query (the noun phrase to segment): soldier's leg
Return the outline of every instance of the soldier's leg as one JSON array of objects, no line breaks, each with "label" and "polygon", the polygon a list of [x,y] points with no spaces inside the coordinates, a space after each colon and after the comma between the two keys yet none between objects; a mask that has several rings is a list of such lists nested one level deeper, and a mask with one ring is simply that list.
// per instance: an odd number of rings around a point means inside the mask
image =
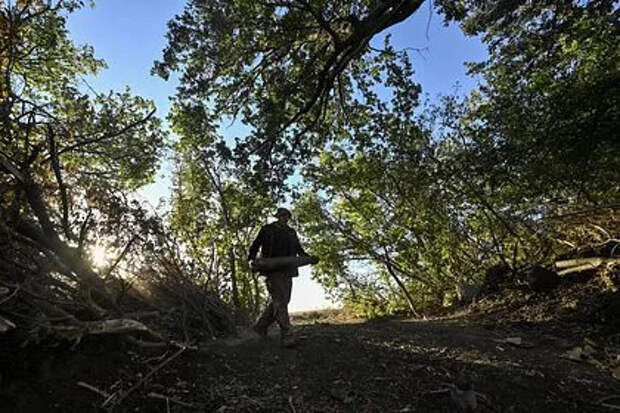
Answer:
[{"label": "soldier's leg", "polygon": [[253,327],[254,331],[262,337],[266,337],[269,326],[275,321],[274,312],[274,308],[273,303],[271,299],[267,306]]},{"label": "soldier's leg", "polygon": [[290,301],[292,285],[292,279],[288,274],[284,273],[285,274],[278,274],[278,276],[274,278],[274,289],[276,292],[273,296],[274,300],[273,302],[276,320],[280,327],[281,331],[282,344],[287,346],[295,344],[291,334],[291,326],[288,311],[288,304]]},{"label": "soldier's leg", "polygon": [[278,293],[275,288],[274,283],[272,276],[266,276],[266,284],[268,292],[270,296],[270,300],[267,306],[253,327],[254,331],[263,337],[267,335],[267,331],[269,326],[276,320],[276,311],[274,303],[274,295],[277,297]]}]

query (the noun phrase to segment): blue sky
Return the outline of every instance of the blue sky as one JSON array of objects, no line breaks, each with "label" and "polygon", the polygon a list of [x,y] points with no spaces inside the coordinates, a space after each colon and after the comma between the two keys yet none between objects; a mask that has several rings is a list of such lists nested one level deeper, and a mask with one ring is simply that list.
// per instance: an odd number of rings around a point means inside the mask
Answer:
[{"label": "blue sky", "polygon": [[[128,85],[135,94],[154,100],[158,108],[157,115],[164,119],[169,110],[169,97],[175,93],[176,84],[174,80],[167,82],[149,74],[154,61],[159,58],[166,43],[167,22],[184,8],[185,1],[155,0],[99,0],[93,9],[85,8],[70,16],[68,27],[71,36],[77,44],[89,44],[94,47],[96,55],[107,62],[108,68],[95,78],[87,80],[97,92],[122,89]],[[440,94],[454,93],[456,83],[460,84],[460,92],[465,93],[475,86],[475,80],[466,76],[464,62],[484,60],[487,52],[478,39],[465,37],[456,26],[444,27],[440,16],[433,13],[429,24],[428,1],[413,17],[389,30],[396,48],[412,47],[421,51],[412,53],[416,80],[422,85],[423,93],[433,100]],[[311,280],[309,270],[305,266],[294,285],[290,309],[296,311],[323,308],[329,305],[320,286]],[[156,205],[159,198],[166,198],[170,191],[169,168],[165,164],[158,175],[156,182],[140,191],[140,197]],[[230,133],[234,133],[238,128],[229,128]]]}]

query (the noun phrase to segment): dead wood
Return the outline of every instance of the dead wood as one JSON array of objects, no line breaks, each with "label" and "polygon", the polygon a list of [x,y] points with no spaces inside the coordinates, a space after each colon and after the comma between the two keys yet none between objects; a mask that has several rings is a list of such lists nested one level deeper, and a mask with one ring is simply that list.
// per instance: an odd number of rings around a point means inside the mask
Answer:
[{"label": "dead wood", "polygon": [[588,270],[595,269],[603,265],[616,264],[620,264],[620,258],[591,257],[592,258],[584,258],[556,261],[555,266],[558,268],[564,269],[558,272],[559,275],[564,275]]},{"label": "dead wood", "polygon": [[181,406],[190,408],[194,408],[197,406],[194,404],[185,402],[173,397],[168,396],[153,392],[150,392],[147,396],[151,398],[153,398],[168,401]]},{"label": "dead wood", "polygon": [[104,391],[99,389],[96,387],[84,382],[81,381],[76,384],[80,387],[81,387],[85,388],[98,394],[107,399],[107,398],[111,397],[109,396],[111,395]]},{"label": "dead wood", "polygon": [[132,393],[141,386],[151,377],[172,361],[182,354],[186,349],[186,347],[182,347],[176,352],[153,369],[134,385],[126,391],[115,394],[115,397],[110,398],[105,401],[100,407],[104,408],[107,406],[110,410],[119,405]]}]

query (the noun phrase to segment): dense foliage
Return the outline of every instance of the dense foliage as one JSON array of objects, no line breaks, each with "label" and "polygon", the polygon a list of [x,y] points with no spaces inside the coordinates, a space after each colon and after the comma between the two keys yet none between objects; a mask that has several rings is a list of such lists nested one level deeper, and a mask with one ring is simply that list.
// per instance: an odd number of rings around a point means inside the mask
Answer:
[{"label": "dense foliage", "polygon": [[[332,295],[365,315],[402,312],[415,314],[453,301],[455,286],[481,283],[485,270],[500,263],[516,272],[535,264],[549,265],[560,256],[597,252],[617,257],[620,151],[618,136],[618,10],[613,1],[436,1],[431,5],[448,21],[456,21],[467,35],[479,35],[489,50],[488,60],[469,64],[470,72],[482,78],[482,84],[465,97],[448,96],[421,107],[411,51],[394,48],[389,31],[424,6],[424,1],[250,1],[188,0],[184,12],[170,21],[167,47],[152,71],[165,78],[179,71],[181,81],[168,119],[176,140],[170,145],[152,102],[126,91],[101,94],[88,89],[83,79],[106,67],[90,47],[74,45],[65,28],[66,19],[83,1],[0,1],[0,272],[0,332],[19,326],[20,339],[35,341],[53,334],[73,338],[109,331],[137,330],[158,339],[152,329],[127,316],[154,306],[176,316],[187,341],[192,327],[213,335],[232,326],[220,299],[234,311],[237,322],[248,322],[259,312],[266,299],[263,285],[247,266],[247,247],[278,203],[294,204],[294,216],[309,252],[322,258],[312,274]],[[167,222],[152,215],[131,199],[132,191],[151,181],[168,148],[173,152],[174,185]],[[101,266],[93,265],[94,245],[104,245],[114,256]],[[225,138],[222,129],[231,124],[239,136]]]},{"label": "dense foliage", "polygon": [[[392,77],[391,82],[410,82],[408,60],[387,45],[384,51],[370,47],[370,39],[387,28],[404,20],[420,7],[423,1],[376,2],[363,0],[353,1],[318,1],[292,0],[279,2],[261,1],[215,1],[191,0],[187,4],[184,12],[169,23],[169,42],[161,61],[156,63],[154,72],[166,78],[174,71],[181,71],[181,85],[175,99],[180,107],[196,113],[196,105],[209,116],[219,119],[235,117],[251,129],[249,135],[238,141],[234,148],[237,163],[253,161],[248,174],[254,177],[253,185],[280,186],[302,160],[312,156],[327,142],[340,137],[346,124],[345,117],[356,117],[354,91],[383,84],[381,77]],[[411,109],[418,93],[401,95],[402,105]]]},{"label": "dense foliage", "polygon": [[[189,273],[183,257],[160,219],[148,213],[130,197],[131,191],[152,180],[166,147],[166,136],[152,102],[131,94],[129,90],[104,94],[91,91],[83,84],[85,76],[94,75],[106,65],[96,58],[91,47],[75,45],[68,36],[65,24],[69,14],[84,5],[79,1],[32,1],[0,2],[0,245],[0,275],[1,333],[17,326],[17,338],[23,342],[37,341],[58,335],[78,340],[85,335],[114,331],[149,330],[127,314],[152,308],[148,300],[131,286],[141,286],[149,294],[161,294],[161,287],[179,286]],[[98,267],[94,265],[92,256],[97,244],[107,249],[108,259]]]},{"label": "dense foliage", "polygon": [[[163,77],[180,70],[181,86],[175,98],[178,112],[195,120],[208,118],[212,125],[235,118],[251,131],[232,143],[211,139],[212,149],[228,162],[236,162],[235,182],[248,192],[298,195],[286,185],[291,174],[300,171],[303,193],[295,207],[312,252],[323,258],[313,275],[336,296],[367,312],[411,311],[448,302],[456,284],[480,283],[485,269],[497,263],[516,270],[535,264],[551,264],[555,257],[588,242],[603,246],[614,239],[616,229],[605,212],[598,222],[591,213],[587,222],[602,229],[588,241],[573,234],[584,233],[585,221],[567,226],[558,218],[572,211],[613,209],[619,198],[618,89],[618,11],[613,1],[436,1],[436,9],[447,21],[456,20],[467,35],[480,35],[489,50],[489,60],[470,64],[470,72],[481,76],[483,84],[466,98],[446,97],[423,111],[418,105],[420,86],[415,82],[411,56],[390,46],[389,27],[406,19],[424,3],[415,1],[254,2],[242,1],[189,1],[184,12],[169,23],[169,44],[154,71]],[[378,48],[379,33],[385,42]]]},{"label": "dense foliage", "polygon": [[[593,212],[558,230],[562,215],[571,211],[615,207],[620,197],[619,175],[620,145],[615,129],[618,124],[618,40],[617,11],[611,2],[513,3],[510,9],[495,8],[495,15],[473,5],[457,14],[468,34],[482,33],[490,52],[488,61],[469,65],[473,73],[482,74],[485,84],[464,100],[448,97],[427,116],[408,120],[412,125],[408,136],[399,129],[382,128],[379,143],[353,152],[341,149],[325,151],[317,164],[308,169],[308,177],[330,195],[321,199],[313,192],[298,206],[308,213],[307,230],[322,251],[341,251],[325,263],[323,273],[329,285],[348,292],[344,296],[356,302],[361,291],[368,291],[379,307],[405,299],[407,290],[400,300],[390,297],[397,293],[389,288],[388,274],[401,273],[419,304],[440,304],[455,283],[482,282],[483,269],[500,262],[516,270],[535,263],[550,264],[556,256],[571,250],[614,242],[618,229],[610,215]],[[361,258],[375,265],[384,282],[380,292],[374,277],[361,288],[353,286],[345,263]],[[584,244],[584,239],[568,241],[589,226],[598,224],[599,233]],[[322,236],[326,228],[315,231],[317,219],[334,232],[329,239]]]}]

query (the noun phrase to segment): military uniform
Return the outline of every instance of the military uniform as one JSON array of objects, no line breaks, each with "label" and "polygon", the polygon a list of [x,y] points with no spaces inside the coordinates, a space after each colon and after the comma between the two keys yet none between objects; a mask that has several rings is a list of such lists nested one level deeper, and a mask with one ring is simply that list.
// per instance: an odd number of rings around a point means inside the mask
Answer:
[{"label": "military uniform", "polygon": [[[292,340],[290,330],[290,321],[288,311],[288,305],[291,297],[292,277],[298,277],[298,269],[295,267],[282,270],[264,271],[260,273],[266,277],[266,284],[270,297],[270,302],[255,325],[254,330],[259,334],[265,336],[270,325],[275,321],[280,326],[283,345],[288,340]],[[287,225],[275,222],[262,227],[257,237],[250,247],[248,261],[255,259],[260,248],[262,258],[268,258],[298,256],[308,256],[301,246],[296,231]]]}]

